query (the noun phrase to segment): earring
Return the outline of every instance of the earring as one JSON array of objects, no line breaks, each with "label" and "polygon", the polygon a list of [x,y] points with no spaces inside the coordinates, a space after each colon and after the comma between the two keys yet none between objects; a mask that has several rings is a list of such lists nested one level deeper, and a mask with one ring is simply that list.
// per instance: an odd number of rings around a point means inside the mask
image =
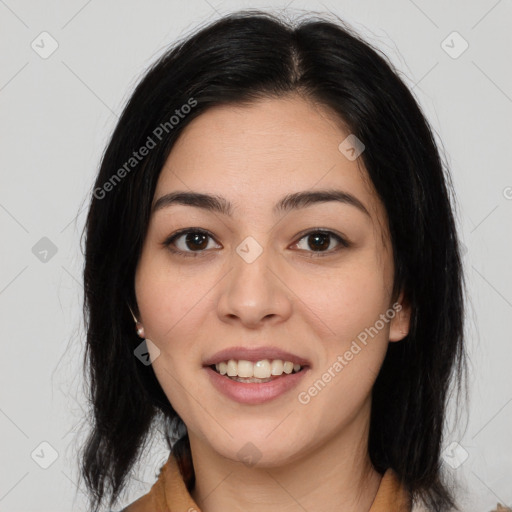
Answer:
[{"label": "earring", "polygon": [[145,338],[144,328],[143,328],[142,324],[139,323],[141,322],[136,322],[138,323],[136,324],[141,326],[137,328],[137,333],[141,338]]},{"label": "earring", "polygon": [[145,338],[145,336],[144,329],[142,325],[137,319],[134,314],[130,306],[128,306],[129,309],[135,322],[137,329],[137,333],[139,337],[144,338]]},{"label": "earring", "polygon": [[135,323],[139,322],[138,321],[133,312],[130,306],[128,304],[128,307],[133,318]]}]

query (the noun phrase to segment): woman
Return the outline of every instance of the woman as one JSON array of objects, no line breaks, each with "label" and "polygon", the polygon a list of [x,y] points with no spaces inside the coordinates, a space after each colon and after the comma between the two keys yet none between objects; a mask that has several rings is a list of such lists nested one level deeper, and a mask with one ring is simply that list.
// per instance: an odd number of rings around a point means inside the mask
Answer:
[{"label": "woman", "polygon": [[171,454],[150,492],[126,508],[127,512],[189,510],[299,511],[408,511],[423,506],[439,512],[455,507],[454,497],[440,469],[446,401],[451,381],[460,387],[464,367],[463,324],[463,276],[448,182],[431,130],[416,101],[387,60],[342,23],[312,17],[295,27],[267,13],[247,11],[223,17],[174,46],[149,69],[129,100],[104,155],[87,217],[84,272],[87,351],[94,425],[83,452],[82,472],[91,495],[91,509],[116,501],[145,442],[158,426],[163,426]]}]

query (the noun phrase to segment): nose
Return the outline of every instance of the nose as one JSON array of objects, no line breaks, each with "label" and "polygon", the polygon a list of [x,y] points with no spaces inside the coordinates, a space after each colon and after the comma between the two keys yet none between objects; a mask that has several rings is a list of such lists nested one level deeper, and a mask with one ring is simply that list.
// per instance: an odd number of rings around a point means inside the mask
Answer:
[{"label": "nose", "polygon": [[[218,315],[221,321],[228,323],[239,323],[248,328],[254,329],[263,326],[267,323],[275,324],[285,321],[291,314],[293,305],[290,298],[292,293],[285,282],[283,272],[279,272],[279,257],[264,247],[262,252],[254,260],[243,251],[233,253],[231,270],[221,282],[220,295],[217,307]],[[253,245],[248,254],[255,250]]]}]

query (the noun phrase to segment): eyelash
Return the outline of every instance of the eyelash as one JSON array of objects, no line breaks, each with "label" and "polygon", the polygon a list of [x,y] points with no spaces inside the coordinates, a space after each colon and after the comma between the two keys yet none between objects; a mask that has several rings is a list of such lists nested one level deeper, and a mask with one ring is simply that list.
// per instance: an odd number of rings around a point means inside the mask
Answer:
[{"label": "eyelash", "polygon": [[[203,234],[215,240],[213,236],[209,231],[199,228],[185,228],[174,233],[165,239],[161,244],[173,253],[183,257],[198,257],[207,250],[193,251],[183,251],[173,247],[173,243],[182,236],[190,233],[195,234]],[[331,231],[317,228],[303,233],[299,234],[300,238],[294,245],[298,244],[302,239],[314,234],[328,235],[335,239],[339,243],[341,247],[333,250],[325,251],[305,251],[308,252],[312,252],[310,258],[325,257],[339,251],[343,248],[348,248],[351,244],[346,239]]]}]

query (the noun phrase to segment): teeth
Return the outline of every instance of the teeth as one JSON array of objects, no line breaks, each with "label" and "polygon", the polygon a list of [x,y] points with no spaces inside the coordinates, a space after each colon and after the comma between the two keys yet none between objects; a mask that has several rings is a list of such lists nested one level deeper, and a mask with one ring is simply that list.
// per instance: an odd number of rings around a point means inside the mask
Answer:
[{"label": "teeth", "polygon": [[285,361],[276,359],[271,361],[267,359],[261,360],[255,363],[245,360],[237,360],[232,359],[219,363],[215,365],[216,371],[222,375],[226,375],[229,377],[237,377],[251,379],[251,378],[271,380],[271,376],[279,376],[283,374],[290,374],[299,372],[302,368],[300,364],[294,364],[290,361]]},{"label": "teeth", "polygon": [[253,377],[254,375],[254,366],[255,366],[252,362],[248,361],[241,360],[239,361],[238,362],[238,372],[237,372],[239,377]]},{"label": "teeth", "polygon": [[283,368],[284,364],[282,360],[273,360],[271,366],[271,374],[274,375],[281,375],[283,372]]}]

